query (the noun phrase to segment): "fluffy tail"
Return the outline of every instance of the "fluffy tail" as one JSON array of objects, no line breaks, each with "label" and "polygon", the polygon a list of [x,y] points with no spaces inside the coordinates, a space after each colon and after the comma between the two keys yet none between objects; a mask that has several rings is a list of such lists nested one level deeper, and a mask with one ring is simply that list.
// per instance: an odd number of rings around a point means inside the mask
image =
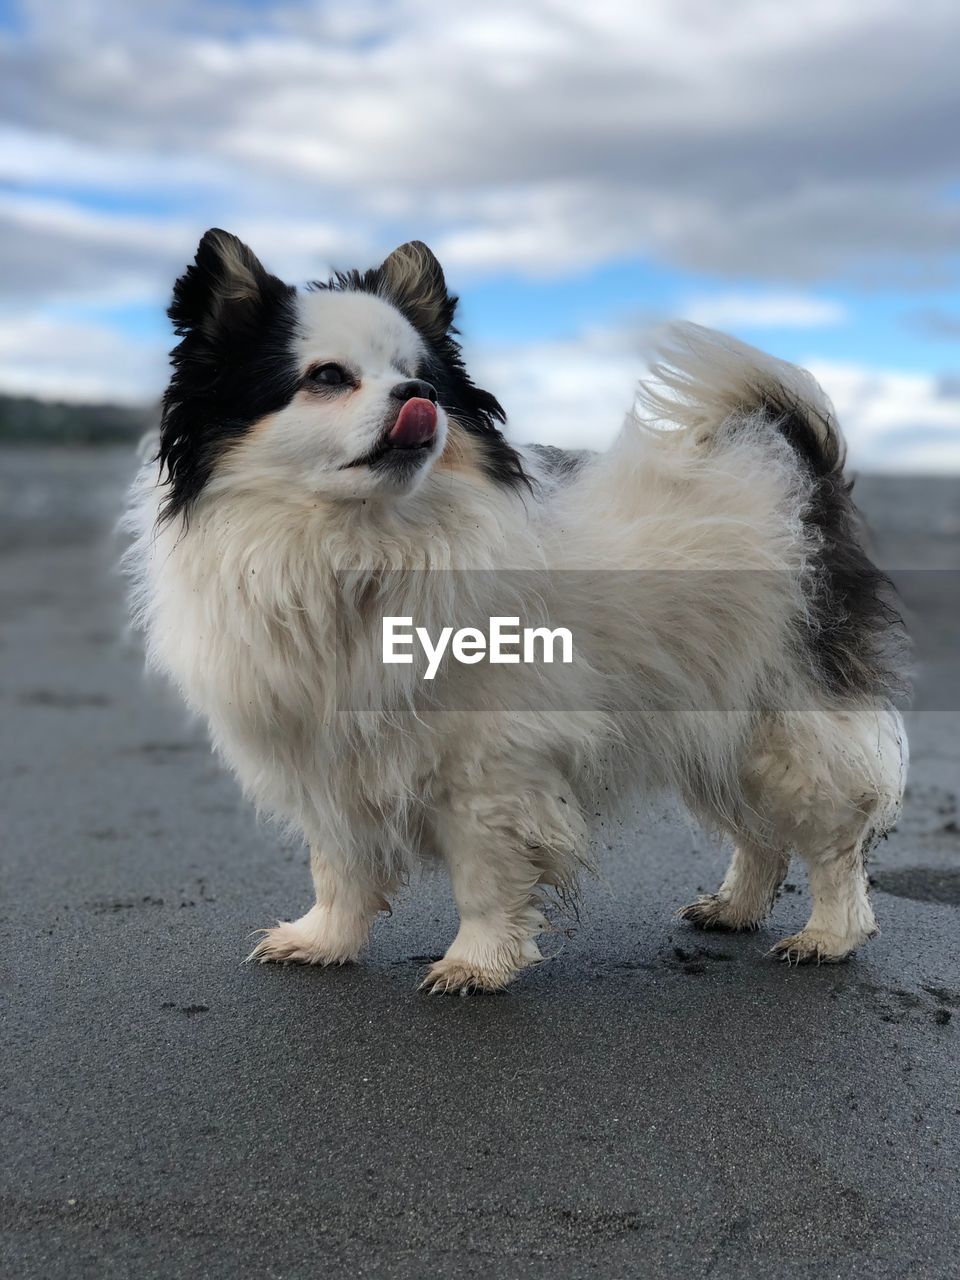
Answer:
[{"label": "fluffy tail", "polygon": [[782,434],[818,477],[843,472],[846,449],[831,402],[810,372],[769,355],[716,331],[688,322],[671,325],[659,347],[659,360],[651,368],[654,381],[642,383],[637,400],[655,415],[692,429],[711,432],[730,419],[761,415]]},{"label": "fluffy tail", "polygon": [[654,380],[641,386],[637,401],[653,415],[708,437],[721,428],[760,422],[783,436],[811,477],[802,514],[810,545],[806,616],[798,620],[798,644],[820,685],[835,697],[887,698],[906,693],[906,638],[891,582],[871,561],[865,550],[861,520],[851,494],[853,484],[844,477],[845,445],[830,401],[810,373],[721,334],[688,322],[671,327],[660,347],[660,360],[651,368]]}]

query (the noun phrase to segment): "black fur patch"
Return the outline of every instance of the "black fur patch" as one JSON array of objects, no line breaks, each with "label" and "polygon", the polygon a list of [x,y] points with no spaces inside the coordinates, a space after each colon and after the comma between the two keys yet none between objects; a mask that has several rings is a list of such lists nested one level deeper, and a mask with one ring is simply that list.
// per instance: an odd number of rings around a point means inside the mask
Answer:
[{"label": "black fur patch", "polygon": [[480,443],[485,471],[493,481],[517,488],[532,487],[518,452],[507,442],[497,424],[506,422],[506,412],[492,394],[474,385],[465,367],[453,320],[459,298],[448,292],[440,264],[425,244],[413,241],[393,252],[380,266],[364,271],[354,270],[339,272],[326,282],[313,282],[310,287],[316,290],[355,291],[376,295],[392,303],[420,333],[429,352],[416,375],[434,384],[443,409]]},{"label": "black fur patch", "polygon": [[834,696],[856,698],[882,697],[898,700],[908,691],[907,666],[908,640],[892,580],[872,562],[864,547],[865,531],[860,513],[852,497],[853,481],[844,475],[841,438],[831,422],[811,417],[811,407],[793,402],[785,392],[780,400],[764,390],[764,410],[787,440],[814,477],[803,519],[814,533],[816,546],[808,605],[809,615],[802,624],[801,642],[810,657],[819,682]]},{"label": "black fur patch", "polygon": [[590,460],[597,456],[593,451],[564,449],[556,446],[533,443],[526,447],[528,452],[533,453],[539,460],[547,476],[561,484],[574,481]]},{"label": "black fur patch", "polygon": [[290,403],[301,379],[291,350],[297,324],[294,289],[267,272],[247,247],[227,233],[213,228],[202,237],[194,262],[176,283],[168,313],[181,340],[171,354],[173,373],[163,401],[158,459],[170,489],[160,517],[165,520],[187,513],[208,480],[216,460],[258,420]]}]

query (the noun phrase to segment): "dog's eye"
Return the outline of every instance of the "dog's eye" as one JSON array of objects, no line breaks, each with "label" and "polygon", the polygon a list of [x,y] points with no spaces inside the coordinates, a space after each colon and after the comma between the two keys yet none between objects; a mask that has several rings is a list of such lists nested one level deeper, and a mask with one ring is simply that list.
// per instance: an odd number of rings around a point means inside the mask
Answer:
[{"label": "dog's eye", "polygon": [[335,363],[326,363],[311,371],[309,375],[310,380],[319,385],[327,387],[335,387],[345,385],[351,381],[347,372],[339,365]]}]

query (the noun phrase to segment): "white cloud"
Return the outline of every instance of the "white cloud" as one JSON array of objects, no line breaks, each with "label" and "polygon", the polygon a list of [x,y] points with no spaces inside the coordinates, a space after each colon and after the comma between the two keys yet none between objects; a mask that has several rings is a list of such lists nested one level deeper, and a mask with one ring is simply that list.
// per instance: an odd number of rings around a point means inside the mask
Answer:
[{"label": "white cloud", "polygon": [[[617,432],[645,366],[644,342],[621,333],[596,331],[573,340],[475,352],[472,367],[479,382],[493,391],[510,411],[510,435],[519,442],[537,441],[573,448],[606,448]],[[813,360],[807,364],[832,398],[848,442],[850,466],[861,471],[943,472],[960,469],[960,386],[932,375]]]},{"label": "white cloud", "polygon": [[864,470],[954,470],[960,468],[960,386],[927,373],[874,369],[848,363],[811,359],[807,364],[832,399],[849,441],[851,462]]},{"label": "white cloud", "polygon": [[638,346],[622,333],[596,330],[569,340],[519,344],[509,347],[478,349],[468,353],[471,372],[477,382],[493,392],[508,410],[510,436],[519,443],[538,442],[573,448],[604,448],[612,441],[633,401],[633,389],[643,365]]},{"label": "white cloud", "polygon": [[36,396],[46,399],[91,403],[141,404],[159,394],[166,379],[166,358],[154,343],[132,339],[108,328],[86,323],[71,323],[37,317],[0,319],[0,393]]},{"label": "white cloud", "polygon": [[[110,213],[82,207],[64,200],[0,192],[0,277],[6,301],[17,300],[35,310],[44,302],[84,297],[98,303],[107,300],[139,300],[159,306],[168,296],[174,279],[183,270],[208,222],[195,219]],[[232,221],[231,229],[253,244],[272,269],[294,282],[327,275],[331,263],[372,260],[376,253],[360,231],[317,218],[279,215],[267,219],[250,213]]]},{"label": "white cloud", "polygon": [[[957,48],[960,11],[954,0],[809,0],[802,14],[764,0],[645,0],[533,0],[461,6],[438,0],[264,6],[120,5],[114,0],[83,0],[66,24],[56,0],[33,0],[24,7],[27,35],[0,33],[0,173],[9,185],[0,202],[0,290],[28,314],[0,325],[0,380],[7,387],[90,398],[155,394],[162,382],[162,357],[146,344],[94,326],[64,326],[46,318],[51,301],[147,298],[159,308],[206,225],[225,225],[247,239],[272,267],[290,279],[367,261],[405,236],[425,237],[460,277],[502,270],[558,275],[628,257],[767,284],[689,300],[688,315],[721,327],[840,326],[844,311],[825,295],[852,283],[913,285],[956,279],[960,228]],[[642,361],[623,335],[595,332],[567,340],[479,352],[478,359],[524,435],[591,444],[616,430]],[[855,458],[864,466],[929,464],[955,455],[956,397],[929,376],[823,366],[845,416]],[[40,198],[29,189],[99,195],[99,213],[66,196]]]},{"label": "white cloud", "polygon": [[237,39],[238,16],[225,6],[219,24],[199,6],[118,6],[114,0],[88,0],[71,24],[47,1],[31,6],[35,28],[30,38],[0,40],[0,105],[9,117],[10,168],[33,181],[121,183],[124,167],[139,189],[192,191],[210,221],[316,219],[340,228],[343,237],[383,243],[391,220],[442,243],[456,266],[560,271],[623,254],[647,254],[693,268],[786,281],[850,275],[893,278],[907,266],[930,277],[948,272],[960,233],[960,205],[943,194],[956,180],[958,158],[956,49],[960,9],[948,0],[810,0],[802,21],[764,0],[737,0],[719,10],[713,0],[604,0],[585,6],[578,0],[489,0],[481,9],[428,0],[351,7],[279,5],[246,16],[250,30]]},{"label": "white cloud", "polygon": [[[467,349],[468,364],[476,381],[496,394],[509,412],[509,435],[518,442],[543,442],[570,448],[606,449],[618,431],[646,365],[649,336],[640,331],[594,329],[570,339]],[[861,471],[960,471],[960,384],[957,380],[816,359],[807,364],[833,400],[849,444],[850,465]],[[0,321],[0,392],[88,402],[143,403],[159,396],[166,378],[166,357],[154,342],[127,337],[103,326],[46,319],[9,317]]]},{"label": "white cloud", "polygon": [[777,327],[784,328],[815,328],[838,325],[847,318],[847,309],[839,301],[800,294],[730,294],[693,299],[680,309],[684,317],[707,327],[724,329]]}]

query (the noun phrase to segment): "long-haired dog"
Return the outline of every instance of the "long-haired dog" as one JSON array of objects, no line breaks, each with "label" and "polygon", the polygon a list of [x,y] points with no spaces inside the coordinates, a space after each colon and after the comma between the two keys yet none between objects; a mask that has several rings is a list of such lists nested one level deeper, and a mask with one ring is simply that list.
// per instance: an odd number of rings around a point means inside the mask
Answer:
[{"label": "long-haired dog", "polygon": [[[885,580],[863,551],[833,409],[808,373],[694,325],[677,326],[613,447],[595,457],[512,447],[501,432],[504,409],[469,378],[453,328],[455,305],[435,256],[420,242],[401,245],[380,266],[298,290],[278,280],[235,236],[211,229],[175,289],[169,313],[180,339],[163,408],[158,457],[141,470],[130,504],[132,594],[151,662],[174,681],[255,804],[309,841],[316,902],[301,918],[266,929],[253,957],[325,965],[355,959],[395,891],[422,859],[446,864],[461,919],[458,934],[422,984],[431,991],[499,990],[537,959],[548,899],[569,895],[590,855],[587,816],[633,787],[673,789],[701,821],[733,838],[733,857],[720,889],[682,909],[682,918],[701,928],[755,929],[770,910],[794,852],[806,862],[814,908],[805,928],[772,948],[788,961],[841,961],[877,932],[864,869],[867,851],[898,815],[907,753],[896,697],[903,684],[900,623]],[[400,617],[434,637],[443,627],[484,627],[493,618],[562,624],[574,639],[571,663],[490,661],[447,653],[430,681],[417,661],[384,663],[383,620]]]}]

